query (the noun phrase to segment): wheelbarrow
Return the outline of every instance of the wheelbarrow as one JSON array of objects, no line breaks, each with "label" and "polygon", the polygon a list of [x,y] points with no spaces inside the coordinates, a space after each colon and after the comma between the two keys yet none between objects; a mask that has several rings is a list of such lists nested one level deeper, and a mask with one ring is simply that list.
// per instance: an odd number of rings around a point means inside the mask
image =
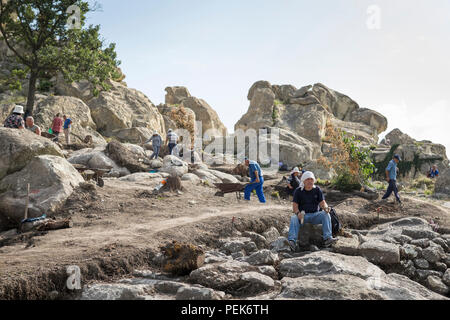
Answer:
[{"label": "wheelbarrow", "polygon": [[221,191],[216,192],[215,196],[220,196],[224,197],[225,194],[235,192],[236,194],[236,198],[241,201],[242,197],[241,192],[245,192],[244,191],[246,184],[236,183],[215,183],[214,185]]},{"label": "wheelbarrow", "polygon": [[85,180],[86,181],[94,180],[100,188],[104,186],[104,181],[102,178],[102,176],[110,171],[109,169],[97,169],[89,168],[85,166],[77,164],[71,164],[75,167],[74,168],[78,170]]}]

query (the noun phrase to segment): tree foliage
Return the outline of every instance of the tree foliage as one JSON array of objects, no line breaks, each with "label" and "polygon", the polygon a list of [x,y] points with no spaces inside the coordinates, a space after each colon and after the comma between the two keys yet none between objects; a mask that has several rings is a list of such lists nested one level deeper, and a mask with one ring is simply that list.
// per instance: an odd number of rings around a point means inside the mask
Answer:
[{"label": "tree foliage", "polygon": [[[107,80],[119,76],[117,67],[120,63],[115,52],[115,44],[105,45],[104,40],[100,38],[99,26],[85,26],[86,14],[92,10],[85,0],[0,0],[0,37],[14,53],[18,60],[28,68],[30,73],[30,81],[27,103],[27,111],[32,114],[36,87],[36,81],[40,74],[47,73],[55,74],[61,72],[68,82],[86,79],[93,83],[95,90],[99,88],[108,89]],[[74,12],[73,8],[80,9]],[[80,28],[72,27],[76,25]]]}]

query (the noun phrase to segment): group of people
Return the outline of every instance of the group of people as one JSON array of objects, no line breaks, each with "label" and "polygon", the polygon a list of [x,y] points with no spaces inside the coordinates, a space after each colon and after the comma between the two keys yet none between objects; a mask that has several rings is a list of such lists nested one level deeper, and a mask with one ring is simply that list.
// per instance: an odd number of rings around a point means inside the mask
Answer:
[{"label": "group of people", "polygon": [[[163,140],[160,134],[155,130],[153,134],[144,144],[146,144],[150,142],[152,143],[153,152],[151,156],[150,155],[150,160],[158,158],[163,144]],[[166,140],[166,144],[169,149],[169,154],[172,155],[175,148],[176,148],[178,141],[178,135],[171,129],[169,129],[167,135]]]},{"label": "group of people", "polygon": [[[312,172],[301,170],[296,166],[291,172],[288,182],[288,191],[293,197],[293,210],[294,214],[291,218],[290,222],[288,238],[289,244],[292,250],[296,250],[298,236],[302,225],[306,223],[315,225],[321,223],[324,243],[326,247],[335,243],[338,239],[333,236],[330,212],[330,208],[326,202],[322,191],[319,187],[315,185],[316,179]],[[255,189],[260,202],[265,203],[263,188],[264,180],[259,166],[257,162],[246,159],[245,164],[249,169],[249,174],[252,181],[245,188],[245,200],[250,200],[251,192]],[[385,170],[386,178],[389,184],[386,192],[382,198],[384,201],[394,193],[397,203],[401,205],[402,203],[398,193],[397,182],[398,164],[401,160],[400,155],[394,155]],[[439,173],[436,165],[433,165],[428,176],[432,178],[437,177]]]},{"label": "group of people", "polygon": [[62,119],[60,116],[60,113],[57,113],[54,118],[52,122],[51,130],[51,134],[55,135],[54,141],[58,142],[59,140],[59,136],[63,130],[65,137],[65,141],[68,146],[70,143],[70,136],[72,125],[72,120],[65,115],[64,114]]},{"label": "group of people", "polygon": [[[4,123],[4,127],[9,128],[22,129],[26,129],[40,136],[42,132],[40,127],[34,123],[34,119],[32,116],[28,116],[24,121],[24,111],[23,106],[16,105],[11,115],[7,117]],[[65,136],[66,144],[70,144],[70,134],[72,126],[72,120],[65,115],[64,115],[62,120],[60,117],[60,113],[57,113],[52,122],[51,133],[55,136],[54,141],[58,141],[59,134],[64,130]]]}]

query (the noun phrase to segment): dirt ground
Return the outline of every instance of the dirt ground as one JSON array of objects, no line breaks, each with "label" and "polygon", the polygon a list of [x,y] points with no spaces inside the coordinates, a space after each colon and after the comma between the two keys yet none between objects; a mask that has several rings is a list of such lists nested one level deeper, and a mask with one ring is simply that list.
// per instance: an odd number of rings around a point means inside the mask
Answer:
[{"label": "dirt ground", "polygon": [[[227,194],[223,197],[214,196],[216,188],[202,185],[196,186],[184,181],[182,194],[169,192],[156,196],[150,194],[158,181],[133,182],[105,179],[105,187],[92,190],[78,189],[68,200],[59,217],[71,217],[74,228],[52,231],[30,240],[0,247],[0,299],[46,299],[50,291],[63,289],[67,278],[66,266],[77,265],[81,268],[83,285],[94,280],[110,280],[132,272],[137,267],[151,267],[149,262],[160,246],[172,240],[190,242],[212,248],[219,238],[229,236],[233,230],[263,232],[273,225],[281,230],[288,225],[292,210],[290,200],[271,198],[271,186],[279,182],[279,178],[265,182],[267,204],[260,204],[254,194],[250,202],[237,199],[235,194]],[[450,228],[450,210],[435,200],[423,200],[404,196],[404,208],[396,208],[392,203],[382,204],[356,197],[350,198],[340,203],[329,203],[335,205],[345,227],[363,230],[375,224],[406,216],[419,216],[437,222],[441,228]]]}]

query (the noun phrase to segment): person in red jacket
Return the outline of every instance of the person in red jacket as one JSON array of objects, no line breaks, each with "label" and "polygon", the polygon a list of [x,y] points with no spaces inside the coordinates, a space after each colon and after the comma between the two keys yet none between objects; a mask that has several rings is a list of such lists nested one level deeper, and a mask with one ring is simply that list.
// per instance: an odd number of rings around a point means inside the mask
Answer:
[{"label": "person in red jacket", "polygon": [[52,123],[52,130],[54,135],[56,136],[54,140],[57,142],[58,142],[58,138],[60,133],[61,133],[63,124],[63,120],[60,117],[60,113],[57,113]]}]

